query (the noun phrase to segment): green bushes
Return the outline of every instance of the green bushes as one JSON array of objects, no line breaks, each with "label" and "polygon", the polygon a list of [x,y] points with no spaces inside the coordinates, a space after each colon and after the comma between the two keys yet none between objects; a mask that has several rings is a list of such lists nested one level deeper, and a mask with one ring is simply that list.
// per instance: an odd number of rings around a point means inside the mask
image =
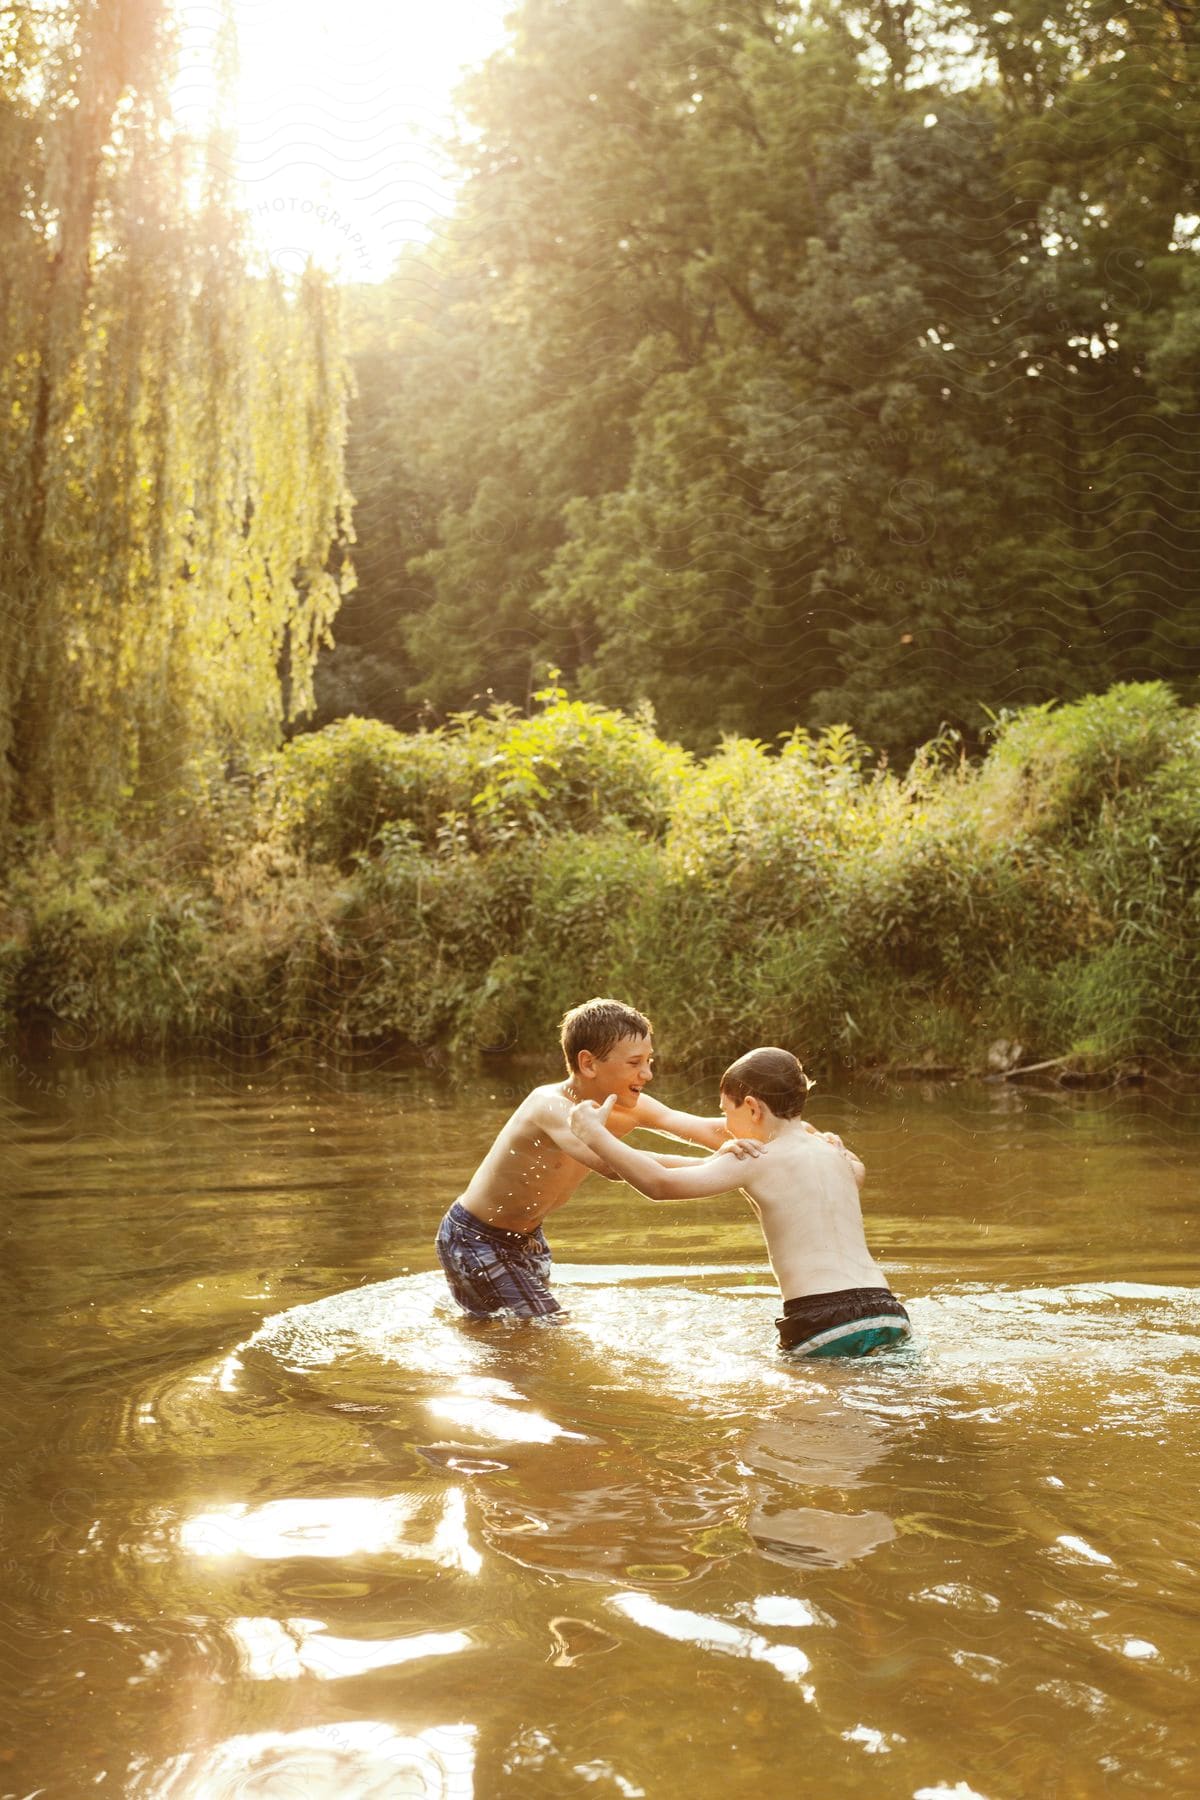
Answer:
[{"label": "green bushes", "polygon": [[1051,702],[1000,720],[978,784],[982,813],[1006,836],[1022,835],[1083,841],[1112,804],[1136,794],[1161,768],[1188,747],[1188,763],[1195,777],[1195,722],[1164,683],[1119,684],[1106,692],[1057,708]]},{"label": "green bushes", "polygon": [[756,740],[730,739],[689,778],[672,810],[668,840],[669,858],[678,875],[707,885],[732,880],[749,896],[759,887],[792,880],[798,883],[797,908],[819,897],[839,857],[861,849],[878,836],[881,796],[891,788],[861,775],[869,751],[840,725],[812,738],[799,731],[787,735],[776,754]]},{"label": "green bushes", "polygon": [[506,959],[523,938],[536,859],[533,845],[517,845],[481,854],[446,836],[432,852],[393,826],[380,835],[374,855],[360,857],[356,890],[360,899],[349,924],[361,946],[368,973],[355,995],[351,1017],[353,1037],[397,1036],[417,1046],[443,1042],[493,1049],[516,1048],[509,1013],[511,1002]]},{"label": "green bushes", "polygon": [[0,1000],[12,1019],[52,1018],[63,1042],[191,1042],[252,1047],[286,1039],[549,1050],[562,1009],[593,991],[621,992],[651,1013],[667,1056],[715,1065],[756,1041],[788,1042],[819,1063],[984,1066],[992,1039],[1019,1041],[1026,1061],[1070,1056],[1095,1069],[1132,1057],[1200,1067],[1200,719],[1156,683],[1004,718],[982,765],[967,764],[949,739],[927,746],[904,777],[872,764],[867,749],[845,729],[791,734],[776,748],[736,738],[701,765],[655,738],[646,722],[549,694],[533,719],[498,711],[407,738],[374,721],[349,719],[288,745],[256,781],[205,794],[156,841],[111,834],[73,852],[27,854],[10,881],[0,933]]},{"label": "green bushes", "polygon": [[280,752],[267,779],[266,815],[269,827],[287,847],[346,869],[386,826],[405,824],[427,849],[447,840],[480,850],[521,837],[560,831],[593,830],[617,821],[654,836],[663,831],[692,761],[686,752],[657,740],[647,723],[598,706],[569,702],[559,689],[549,689],[546,710],[528,719],[500,706],[487,715],[459,715],[448,727],[405,735],[376,720],[350,717],[293,741]]},{"label": "green bushes", "polygon": [[44,847],[13,872],[5,898],[6,929],[0,941],[0,988],[4,990],[11,1019],[44,1020],[60,1048],[83,1049],[99,1043],[156,1047],[191,1036],[198,1022],[194,997],[181,971],[195,965],[209,939],[214,920],[210,901],[167,880],[153,853],[123,854],[110,842],[103,851],[94,848],[69,860]]},{"label": "green bushes", "polygon": [[367,848],[383,825],[406,823],[423,843],[433,844],[447,815],[464,812],[469,806],[481,763],[491,752],[499,735],[488,721],[473,720],[457,730],[421,732],[407,736],[378,721],[351,717],[292,741],[279,754],[268,783],[269,825],[286,845],[314,860],[347,867],[355,854]]},{"label": "green bushes", "polygon": [[484,836],[503,839],[521,832],[589,831],[620,823],[653,836],[663,832],[693,764],[687,752],[659,740],[645,721],[594,705],[568,702],[560,689],[550,689],[547,710],[529,719],[507,719],[500,741],[481,766],[482,781],[471,800]]}]

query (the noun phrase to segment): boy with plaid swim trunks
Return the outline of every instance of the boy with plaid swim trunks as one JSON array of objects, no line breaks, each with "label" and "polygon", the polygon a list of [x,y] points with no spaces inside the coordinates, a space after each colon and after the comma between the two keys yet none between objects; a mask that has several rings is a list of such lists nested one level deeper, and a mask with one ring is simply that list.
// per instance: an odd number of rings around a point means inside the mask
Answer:
[{"label": "boy with plaid swim trunks", "polygon": [[[568,1075],[564,1081],[535,1088],[508,1118],[466,1189],[442,1219],[435,1246],[455,1301],[472,1318],[490,1317],[502,1312],[528,1318],[554,1316],[562,1311],[548,1285],[552,1257],[542,1229],[543,1219],[566,1203],[590,1170],[618,1180],[606,1160],[574,1135],[568,1122],[572,1106],[583,1100],[607,1102],[608,1135],[615,1141],[636,1128],[645,1127],[713,1149],[732,1149],[738,1157],[757,1154],[757,1145],[728,1144],[724,1119],[700,1117],[666,1108],[644,1092],[654,1073],[650,1022],[632,1007],[599,997],[569,1011],[562,1021],[561,1042]],[[645,1158],[657,1167],[694,1166],[689,1158],[666,1155]]]},{"label": "boy with plaid swim trunks", "polygon": [[762,1157],[738,1169],[719,1157],[687,1160],[686,1166],[660,1167],[649,1157],[612,1137],[606,1129],[607,1105],[584,1100],[569,1115],[573,1131],[632,1185],[652,1199],[697,1197],[740,1188],[759,1217],[771,1264],[784,1297],[783,1316],[775,1320],[782,1349],[804,1356],[864,1355],[902,1342],[911,1335],[908,1315],[866,1247],[859,1195],[865,1169],[834,1134],[817,1134],[801,1117],[809,1083],[798,1060],[787,1050],[763,1046],[738,1059],[721,1078],[721,1103],[728,1132],[764,1145]]}]

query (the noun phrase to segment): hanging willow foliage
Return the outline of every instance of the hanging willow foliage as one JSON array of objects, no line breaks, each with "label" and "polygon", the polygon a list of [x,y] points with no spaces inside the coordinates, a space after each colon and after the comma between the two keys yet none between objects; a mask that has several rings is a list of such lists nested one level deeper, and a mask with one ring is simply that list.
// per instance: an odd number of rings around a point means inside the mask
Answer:
[{"label": "hanging willow foliage", "polygon": [[10,9],[0,25],[0,673],[0,822],[59,820],[77,806],[106,808],[173,792],[199,762],[248,756],[276,741],[283,721],[309,705],[313,662],[352,575],[344,558],[335,577],[328,563],[351,539],[342,464],[348,377],[341,355],[336,292],[312,271],[290,295],[279,278],[252,274],[217,144],[200,160],[175,131],[166,100],[174,58],[170,11],[163,0],[75,0]]}]

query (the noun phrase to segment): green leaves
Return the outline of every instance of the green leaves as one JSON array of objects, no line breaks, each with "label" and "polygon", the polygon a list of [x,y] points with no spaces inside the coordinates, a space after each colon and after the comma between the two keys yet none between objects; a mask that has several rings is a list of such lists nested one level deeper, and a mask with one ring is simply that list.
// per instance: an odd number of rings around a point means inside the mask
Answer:
[{"label": "green leaves", "polygon": [[344,555],[350,516],[342,475],[347,373],[338,348],[338,300],[327,282],[310,271],[292,293],[277,279],[252,276],[243,257],[242,226],[222,185],[223,154],[195,159],[167,115],[173,63],[160,0],[139,0],[122,8],[70,5],[48,9],[0,61],[0,179],[19,200],[0,217],[0,257],[8,277],[0,310],[0,485],[5,495],[0,576],[0,832],[9,816],[60,823],[85,810],[172,805],[197,758],[248,761],[277,742],[282,722],[309,706],[313,664],[352,576]]},{"label": "green leaves", "polygon": [[265,767],[254,790],[226,781],[160,838],[91,828],[90,846],[71,855],[34,845],[8,884],[0,995],[25,1020],[45,1013],[98,1041],[323,1041],[396,1038],[419,1045],[545,1050],[566,1002],[592,990],[632,994],[656,1021],[659,1044],[676,1065],[718,1065],[755,1040],[791,1043],[824,1064],[982,1067],[997,1036],[1022,1043],[1028,1062],[1081,1054],[1093,1070],[1133,1055],[1175,1065],[1200,1063],[1200,724],[1161,684],[1131,684],[1075,704],[1009,712],[984,763],[966,761],[952,733],[926,746],[904,777],[888,771],[846,727],[786,734],[775,746],[740,737],[700,764],[657,737],[648,723],[567,698],[553,678],[540,715],[464,715],[442,730],[403,736],[377,721],[351,720],[295,741]]},{"label": "green leaves", "polygon": [[405,266],[367,342],[389,344],[387,424],[370,435],[375,464],[399,469],[419,528],[364,510],[375,581],[372,643],[388,643],[413,708],[526,701],[548,659],[590,700],[629,707],[648,698],[667,733],[706,753],[727,733],[755,737],[842,719],[897,757],[949,726],[977,749],[988,707],[1074,698],[1128,676],[1193,681],[1200,666],[1196,255],[1187,222],[1200,207],[1197,43],[1178,11],[1149,5],[902,8],[872,3],[730,12],[704,0],[521,7],[512,48],[471,82],[464,203],[435,249]]},{"label": "green leaves", "polygon": [[293,740],[276,759],[265,810],[270,830],[292,849],[346,868],[378,841],[389,856],[409,840],[442,852],[497,846],[561,830],[591,830],[618,821],[654,837],[662,832],[691,763],[686,753],[657,739],[647,722],[567,698],[554,684],[543,691],[545,710],[527,719],[499,706],[486,715],[462,713],[446,728],[404,735],[378,721],[350,718]]}]

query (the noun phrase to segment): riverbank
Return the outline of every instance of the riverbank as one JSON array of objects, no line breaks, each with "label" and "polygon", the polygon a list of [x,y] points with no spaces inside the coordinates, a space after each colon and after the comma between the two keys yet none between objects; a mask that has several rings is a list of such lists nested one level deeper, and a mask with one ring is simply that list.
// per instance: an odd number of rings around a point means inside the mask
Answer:
[{"label": "riverbank", "polygon": [[7,1034],[41,1032],[63,1047],[193,1048],[223,1055],[283,1049],[403,1046],[437,1057],[539,1051],[553,1042],[563,1007],[600,990],[626,995],[653,1017],[662,1056],[677,1067],[721,1066],[732,1050],[755,1041],[793,1044],[819,1072],[878,1069],[929,1079],[971,1075],[1101,1083],[1200,1071],[1200,724],[1163,684],[1142,684],[1001,719],[983,762],[968,762],[952,737],[926,746],[903,775],[893,774],[844,728],[790,735],[774,748],[738,738],[702,763],[656,737],[648,722],[551,695],[533,719],[502,712],[408,737],[374,721],[347,720],[295,741],[259,768],[225,777],[201,770],[185,796],[136,795],[121,820],[75,819],[12,846],[0,920],[0,1011]]}]

